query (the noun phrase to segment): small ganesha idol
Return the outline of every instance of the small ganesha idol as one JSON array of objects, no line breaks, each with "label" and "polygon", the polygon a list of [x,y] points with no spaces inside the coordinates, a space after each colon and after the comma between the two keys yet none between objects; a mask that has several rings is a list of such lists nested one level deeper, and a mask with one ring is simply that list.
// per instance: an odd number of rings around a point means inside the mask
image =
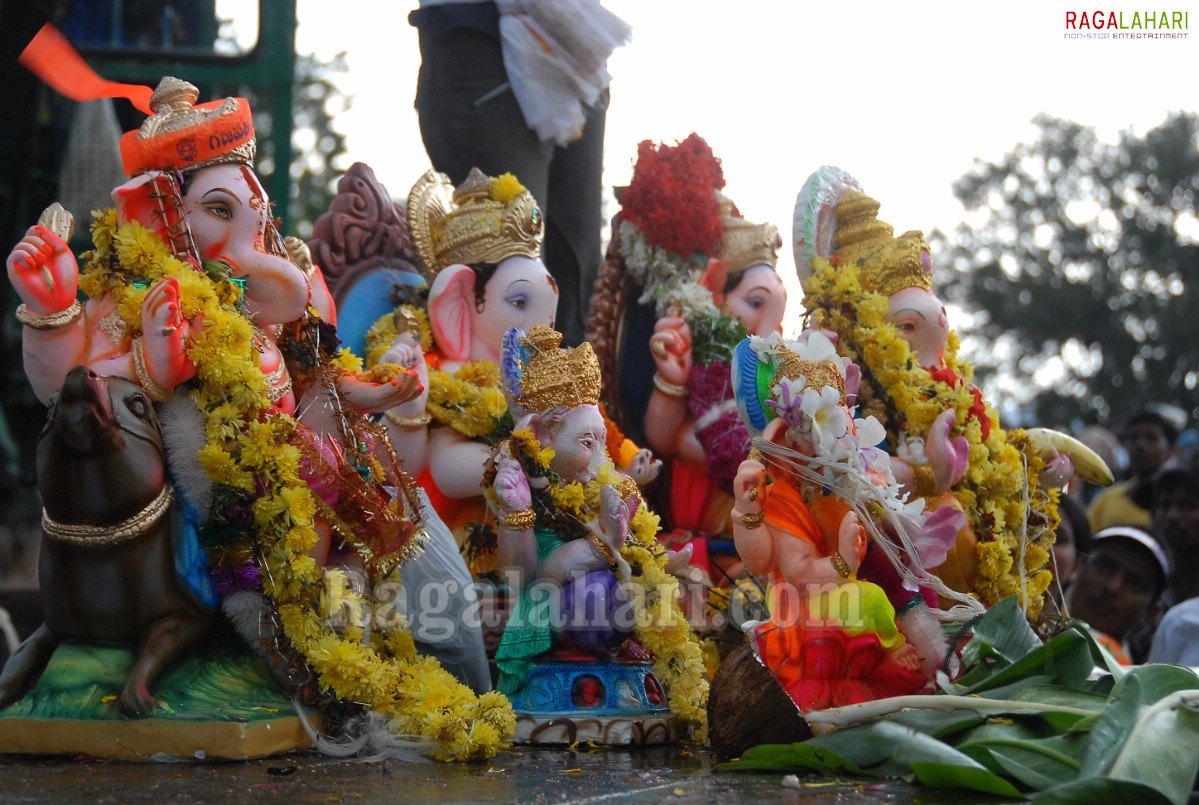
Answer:
[{"label": "small ganesha idol", "polygon": [[[740,466],[734,484],[733,532],[738,552],[750,571],[770,578],[769,619],[745,624],[752,650],[760,677],[770,674],[800,713],[919,692],[929,686],[946,649],[937,614],[926,604],[950,593],[927,569],[942,562],[964,517],[948,507],[925,513],[923,499],[909,503],[892,473],[889,456],[875,446],[883,437],[883,427],[875,418],[854,419],[853,404],[859,375],[822,334],[809,332],[802,344],[752,337],[740,343],[734,355],[735,389],[742,417],[755,436],[753,453]],[[713,707],[712,727],[721,748],[735,755],[740,747],[729,744],[729,720],[743,721],[754,713]],[[731,654],[714,682],[713,701],[729,690]],[[953,617],[966,617],[979,607],[963,595]]]},{"label": "small ganesha idol", "polygon": [[511,698],[517,717],[516,742],[540,744],[588,740],[617,745],[666,743],[678,735],[680,724],[702,724],[707,690],[700,650],[676,603],[677,581],[665,571],[666,553],[656,543],[658,520],[643,504],[635,482],[618,472],[606,451],[606,425],[599,409],[600,369],[590,344],[563,351],[559,332],[539,324],[526,333],[513,328],[504,339],[501,374],[516,426],[510,438],[495,446],[484,476],[487,499],[499,522],[497,554],[517,598],[496,654],[501,690]]}]

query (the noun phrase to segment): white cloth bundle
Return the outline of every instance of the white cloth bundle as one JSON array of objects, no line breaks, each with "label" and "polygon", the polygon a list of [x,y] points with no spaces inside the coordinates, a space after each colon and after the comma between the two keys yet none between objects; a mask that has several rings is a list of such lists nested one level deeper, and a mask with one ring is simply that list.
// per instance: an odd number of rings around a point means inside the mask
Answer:
[{"label": "white cloth bundle", "polygon": [[611,80],[605,65],[610,53],[630,40],[632,27],[604,8],[598,0],[497,0],[503,57],[508,77],[527,124],[544,141],[554,141],[563,147],[581,136],[586,117],[585,107],[594,105]]}]

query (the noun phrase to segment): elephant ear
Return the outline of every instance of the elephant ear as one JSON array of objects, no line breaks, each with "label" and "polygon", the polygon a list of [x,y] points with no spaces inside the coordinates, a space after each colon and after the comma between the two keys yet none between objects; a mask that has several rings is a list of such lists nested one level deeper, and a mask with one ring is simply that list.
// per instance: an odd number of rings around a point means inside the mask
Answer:
[{"label": "elephant ear", "polygon": [[132,178],[112,191],[111,195],[116,208],[119,225],[135,221],[165,238],[169,236],[173,228],[178,228],[182,220],[181,209],[181,194],[173,176],[159,171],[149,171]]},{"label": "elephant ear", "polygon": [[135,221],[160,236],[168,245],[176,257],[190,256],[199,259],[194,242],[184,214],[182,192],[174,174],[157,171],[148,171],[129,180],[112,191],[112,195],[117,212],[119,225]]},{"label": "elephant ear", "polygon": [[736,403],[743,422],[752,436],[760,435],[774,415],[773,411],[765,405],[775,370],[774,362],[770,359],[762,360],[753,346],[763,340],[750,335],[735,347],[732,357],[731,377]]},{"label": "elephant ear", "polygon": [[832,166],[822,166],[812,173],[801,188],[797,196],[793,217],[792,243],[797,273],[802,283],[811,273],[811,262],[814,257],[828,259],[833,251],[833,238],[836,228],[836,205],[846,190],[862,191],[856,179],[842,169]]},{"label": "elephant ear", "polygon": [[473,327],[474,294],[477,277],[473,269],[465,265],[451,265],[438,273],[430,289],[428,301],[429,320],[433,335],[443,359],[451,361],[464,361],[469,359]]},{"label": "elephant ear", "polygon": [[712,296],[714,304],[719,307],[724,305],[725,297],[724,290],[728,280],[728,273],[724,261],[716,258],[710,258],[706,268],[698,279],[698,283],[709,290]]}]

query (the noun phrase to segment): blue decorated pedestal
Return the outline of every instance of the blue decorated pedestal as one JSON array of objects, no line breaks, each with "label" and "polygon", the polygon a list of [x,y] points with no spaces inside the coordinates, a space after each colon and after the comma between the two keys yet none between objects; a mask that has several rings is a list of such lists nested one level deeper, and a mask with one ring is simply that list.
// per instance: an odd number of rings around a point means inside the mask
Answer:
[{"label": "blue decorated pedestal", "polygon": [[594,661],[543,660],[531,663],[527,685],[511,697],[517,721],[514,743],[537,745],[569,744],[589,741],[612,746],[668,744],[679,737],[676,719],[667,706],[665,694],[649,663],[598,659]]}]

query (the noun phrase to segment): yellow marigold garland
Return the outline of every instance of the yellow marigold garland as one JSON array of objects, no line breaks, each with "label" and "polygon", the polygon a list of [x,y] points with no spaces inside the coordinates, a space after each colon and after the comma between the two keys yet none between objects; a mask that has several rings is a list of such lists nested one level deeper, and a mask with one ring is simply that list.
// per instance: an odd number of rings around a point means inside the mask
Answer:
[{"label": "yellow marigold garland", "polygon": [[684,722],[701,728],[706,725],[706,714],[709,680],[703,647],[682,611],[679,601],[678,578],[666,571],[667,551],[656,538],[659,527],[659,517],[642,504],[633,519],[630,536],[621,550],[622,557],[635,569],[631,581],[632,591],[645,605],[639,610],[635,631],[637,638],[655,655],[654,672],[667,688],[670,709]]},{"label": "yellow marigold garland", "polygon": [[[367,367],[372,367],[379,362],[390,347],[399,333],[393,312],[382,316],[368,329],[364,337],[366,346],[365,363]],[[402,305],[398,308],[409,316],[415,318],[421,329],[420,345],[423,352],[428,355],[432,348],[432,337],[427,312],[424,308],[407,305]]]},{"label": "yellow marigold garland", "polygon": [[984,442],[980,423],[967,415],[975,401],[969,386],[974,368],[958,357],[958,339],[951,331],[945,361],[962,381],[955,387],[934,379],[919,363],[894,326],[885,321],[887,297],[861,288],[857,264],[834,266],[824,259],[812,258],[812,273],[804,285],[804,298],[814,326],[836,331],[840,350],[864,369],[859,404],[864,414],[872,414],[892,428],[897,417],[912,435],[926,436],[936,416],[949,406],[958,414],[953,436],[964,435],[970,446],[967,474],[951,491],[960,499],[978,539],[979,568],[973,590],[987,606],[1013,593],[1026,603],[1030,619],[1038,615],[1052,575],[1046,566],[1058,521],[1057,492],[1038,487],[1036,480],[1045,463],[1030,446],[1023,430],[1001,430],[997,416],[988,404],[985,415],[992,420],[988,438]]},{"label": "yellow marigold garland", "polygon": [[[465,363],[453,374],[433,367],[429,371],[429,393],[425,410],[438,423],[447,425],[467,438],[482,439],[495,435],[507,412],[507,403],[499,386],[500,372],[499,365],[489,359]],[[366,334],[366,364],[369,368],[379,362],[398,334],[394,316],[386,313],[374,323]],[[427,356],[433,347],[427,311],[405,304],[401,309],[419,322],[421,329],[421,347]]]},{"label": "yellow marigold garland", "polygon": [[[198,458],[213,480],[257,494],[252,508],[264,591],[274,600],[285,635],[316,673],[322,690],[338,699],[358,702],[389,719],[393,731],[434,742],[433,756],[447,761],[489,757],[507,746],[516,726],[510,703],[497,692],[477,697],[432,658],[416,655],[411,636],[402,620],[376,622],[379,632],[370,645],[362,644],[362,629],[348,628],[340,634],[323,623],[322,596],[326,575],[309,554],[319,539],[314,527],[318,501],[299,475],[299,452],[290,442],[297,422],[283,413],[268,414],[267,382],[257,362],[251,323],[234,307],[238,292],[232,283],[218,283],[194,267],[163,253],[135,222],[116,229],[116,214],[110,210],[97,214],[92,230],[95,246],[79,284],[90,295],[112,294],[132,331],[140,331],[140,306],[134,312],[133,299],[144,297],[145,288],[132,284],[132,279],[151,284],[168,275],[179,278],[184,316],[202,315],[205,327],[193,336],[187,353],[198,368],[198,385],[191,393],[205,419],[206,442]],[[366,611],[367,602],[346,585],[344,603],[354,610]],[[136,279],[121,270],[127,263],[138,267]]]},{"label": "yellow marigold garland", "polygon": [[493,433],[507,412],[507,402],[499,386],[500,370],[496,362],[485,359],[466,363],[453,373],[433,369],[429,373],[429,391],[427,410],[436,422],[447,425],[468,438],[479,439]]}]

